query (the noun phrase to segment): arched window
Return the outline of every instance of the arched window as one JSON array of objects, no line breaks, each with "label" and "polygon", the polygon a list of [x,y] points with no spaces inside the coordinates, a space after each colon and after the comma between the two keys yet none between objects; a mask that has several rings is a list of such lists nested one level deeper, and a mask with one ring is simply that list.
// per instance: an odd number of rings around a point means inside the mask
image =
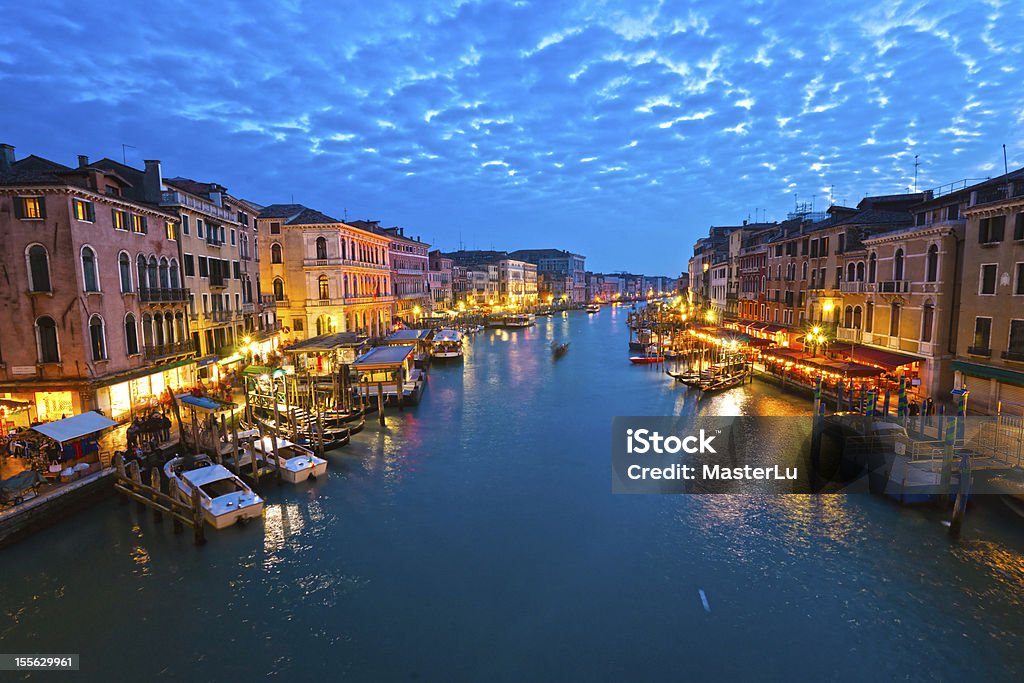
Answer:
[{"label": "arched window", "polygon": [[163,322],[163,316],[158,313],[153,316],[152,322],[154,341],[157,346],[163,346],[165,343],[165,338]]},{"label": "arched window", "polygon": [[183,313],[179,311],[175,315],[174,324],[175,322],[175,338],[180,342],[184,342],[186,338],[184,319]]},{"label": "arched window", "polygon": [[275,278],[273,282],[273,293],[275,301],[284,301],[285,298],[283,280],[280,278]]},{"label": "arched window", "polygon": [[869,257],[868,276],[868,281],[872,283],[876,282],[877,268],[877,259],[875,253],[871,253]]},{"label": "arched window", "polygon": [[55,321],[50,316],[42,316],[36,320],[37,348],[39,363],[60,363],[60,357],[56,327]]},{"label": "arched window", "polygon": [[922,312],[922,320],[921,341],[929,344],[932,340],[932,334],[934,319],[934,307],[931,302],[927,302],[923,307]]},{"label": "arched window", "polygon": [[36,244],[30,247],[27,252],[28,262],[30,291],[35,292],[51,292],[52,290],[49,273],[48,255],[46,249],[41,245]]},{"label": "arched window", "polygon": [[926,282],[937,282],[938,258],[938,245],[932,244],[927,251],[926,264]]},{"label": "arched window", "polygon": [[318,284],[319,298],[322,300],[326,300],[330,298],[329,293],[329,283],[328,279],[326,275],[321,275],[318,279]]},{"label": "arched window", "polygon": [[125,316],[124,326],[124,330],[126,346],[126,351],[128,355],[134,355],[139,353],[138,334],[136,324],[136,320],[133,314],[129,313]]},{"label": "arched window", "polygon": [[853,328],[853,306],[847,305],[844,312],[844,327],[849,328]]},{"label": "arched window", "polygon": [[340,247],[341,249],[341,256],[342,260],[347,258],[346,254],[347,250],[346,251],[347,240],[342,238]]},{"label": "arched window", "polygon": [[316,239],[316,260],[325,260],[328,258],[327,253],[327,243],[325,238],[321,236]]},{"label": "arched window", "polygon": [[866,304],[865,323],[865,332],[871,333],[873,329],[874,304],[870,302]]},{"label": "arched window", "polygon": [[847,281],[851,282],[855,281],[856,271],[856,267],[854,263],[850,263],[847,268]]},{"label": "arched window", "polygon": [[151,347],[153,343],[152,320],[151,315],[147,313],[143,317],[142,325],[143,333],[143,342],[146,347]]},{"label": "arched window", "polygon": [[97,271],[96,255],[92,248],[88,246],[83,246],[81,253],[81,257],[83,273],[84,291],[89,292],[99,292],[99,283]]},{"label": "arched window", "polygon": [[862,309],[859,305],[854,308],[854,312],[853,327],[860,330],[862,322]]},{"label": "arched window", "polygon": [[863,262],[857,262],[856,267],[856,281],[863,282],[865,273],[864,264]]},{"label": "arched window", "polygon": [[120,282],[120,288],[122,293],[128,293],[132,291],[131,268],[131,263],[129,255],[125,252],[120,252],[118,259]]},{"label": "arched window", "polygon": [[171,259],[169,268],[170,272],[170,287],[177,289],[181,287],[180,271],[178,261],[175,259]]},{"label": "arched window", "polygon": [[890,326],[889,335],[892,337],[899,337],[900,333],[901,313],[901,306],[895,303],[891,304],[890,313]]},{"label": "arched window", "polygon": [[171,313],[168,312],[164,314],[165,334],[165,342],[168,344],[172,344],[176,341],[175,334],[173,317]]},{"label": "arched window", "polygon": [[166,289],[170,287],[169,263],[165,256],[159,260],[159,287]]},{"label": "arched window", "polygon": [[140,290],[147,288],[147,263],[146,258],[143,254],[139,254],[137,258],[137,285]]},{"label": "arched window", "polygon": [[271,249],[271,263],[275,264],[279,264],[283,263],[281,245],[278,243],[273,243]]},{"label": "arched window", "polygon": [[95,361],[107,360],[103,319],[98,315],[93,315],[90,319],[89,324],[90,346],[92,358]]},{"label": "arched window", "polygon": [[155,289],[159,287],[158,264],[156,257],[151,255],[148,264],[148,285],[150,289]]}]

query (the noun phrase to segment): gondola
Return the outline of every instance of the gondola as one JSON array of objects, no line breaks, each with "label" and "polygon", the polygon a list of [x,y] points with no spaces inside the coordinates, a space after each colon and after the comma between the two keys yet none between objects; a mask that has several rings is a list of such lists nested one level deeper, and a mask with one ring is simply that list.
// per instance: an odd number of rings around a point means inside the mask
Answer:
[{"label": "gondola", "polygon": [[553,356],[556,360],[560,358],[566,354],[569,348],[569,344],[568,342],[560,344],[556,342],[552,342],[551,348]]}]

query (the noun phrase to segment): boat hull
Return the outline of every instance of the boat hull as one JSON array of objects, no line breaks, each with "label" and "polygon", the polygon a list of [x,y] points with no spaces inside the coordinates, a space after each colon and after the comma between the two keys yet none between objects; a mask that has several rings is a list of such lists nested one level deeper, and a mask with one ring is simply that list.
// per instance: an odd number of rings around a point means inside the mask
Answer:
[{"label": "boat hull", "polygon": [[630,362],[636,364],[651,364],[660,363],[664,361],[664,357],[630,357]]}]

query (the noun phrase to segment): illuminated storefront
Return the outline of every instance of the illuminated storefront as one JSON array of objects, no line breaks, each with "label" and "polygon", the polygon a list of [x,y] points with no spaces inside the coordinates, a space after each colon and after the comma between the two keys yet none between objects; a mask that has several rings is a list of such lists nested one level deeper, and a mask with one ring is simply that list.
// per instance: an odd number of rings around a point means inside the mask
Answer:
[{"label": "illuminated storefront", "polygon": [[120,422],[130,419],[134,416],[157,409],[165,398],[167,387],[175,391],[194,386],[196,382],[196,364],[191,359],[155,372],[98,388],[96,397],[97,407],[113,420]]}]

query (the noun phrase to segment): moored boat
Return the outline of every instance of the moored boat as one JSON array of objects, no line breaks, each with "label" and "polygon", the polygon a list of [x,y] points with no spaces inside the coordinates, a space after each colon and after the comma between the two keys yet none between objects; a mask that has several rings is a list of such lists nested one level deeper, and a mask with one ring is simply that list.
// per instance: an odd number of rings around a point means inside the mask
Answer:
[{"label": "moored boat", "polygon": [[[327,468],[327,461],[314,455],[310,450],[285,439],[277,438],[276,442],[277,446],[276,450],[278,466],[281,470],[282,479],[294,484],[323,475]],[[275,452],[273,436],[265,436],[245,445],[250,461],[253,455],[265,462],[272,462]],[[239,463],[244,466],[245,462]]]},{"label": "moored boat", "polygon": [[191,503],[193,491],[197,490],[205,521],[215,528],[220,529],[230,526],[241,520],[261,517],[264,505],[263,499],[249,488],[243,481],[221,465],[213,463],[208,456],[201,455],[190,458],[180,456],[170,459],[164,466],[164,473],[168,480],[171,494],[186,503]]},{"label": "moored boat", "polygon": [[442,329],[435,334],[433,338],[431,352],[432,357],[441,359],[462,357],[463,353],[463,337],[461,333],[453,329]]}]

